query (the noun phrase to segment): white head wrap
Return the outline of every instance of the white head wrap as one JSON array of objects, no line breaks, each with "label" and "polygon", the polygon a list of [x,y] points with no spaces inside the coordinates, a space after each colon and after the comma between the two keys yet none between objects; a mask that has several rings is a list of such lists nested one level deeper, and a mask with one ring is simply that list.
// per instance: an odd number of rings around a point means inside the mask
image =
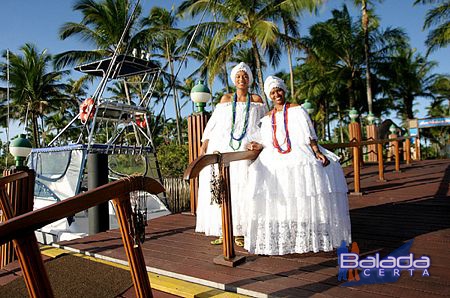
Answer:
[{"label": "white head wrap", "polygon": [[243,62],[240,62],[239,64],[234,67],[231,71],[230,77],[233,83],[236,85],[235,79],[236,81],[236,75],[239,71],[243,71],[246,72],[249,78],[249,84],[250,86],[253,82],[253,76],[251,70],[249,66]]},{"label": "white head wrap", "polygon": [[264,83],[264,91],[268,99],[271,100],[270,95],[271,90],[274,88],[278,88],[282,89],[285,93],[287,92],[287,88],[283,80],[275,76],[271,76],[267,77]]}]

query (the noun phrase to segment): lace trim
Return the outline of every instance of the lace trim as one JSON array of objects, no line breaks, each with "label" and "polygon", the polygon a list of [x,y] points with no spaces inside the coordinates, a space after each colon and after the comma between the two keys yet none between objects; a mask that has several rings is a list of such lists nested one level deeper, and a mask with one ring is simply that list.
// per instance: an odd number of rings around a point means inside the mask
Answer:
[{"label": "lace trim", "polygon": [[277,255],[295,253],[305,253],[311,251],[316,252],[321,251],[329,251],[338,246],[342,240],[348,241],[350,231],[343,225],[334,226],[332,231],[330,224],[324,223],[312,224],[308,223],[286,222],[273,222],[267,223],[263,221],[258,221],[256,229],[251,232],[246,241],[249,247],[245,247],[251,252],[265,254],[272,254]]}]

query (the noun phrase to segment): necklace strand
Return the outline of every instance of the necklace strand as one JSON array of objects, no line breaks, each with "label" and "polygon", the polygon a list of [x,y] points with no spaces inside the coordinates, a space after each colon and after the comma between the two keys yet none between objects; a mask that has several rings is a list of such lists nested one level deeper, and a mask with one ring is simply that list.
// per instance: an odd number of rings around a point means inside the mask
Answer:
[{"label": "necklace strand", "polygon": [[[236,113],[237,98],[237,94],[235,93],[233,97],[232,106],[232,125],[230,135],[230,139],[229,146],[235,151],[236,151],[240,148],[242,141],[246,134],[248,126],[249,121],[250,101],[250,95],[251,94],[247,93],[246,105],[246,108],[244,124],[242,131],[239,137],[235,137],[234,135],[235,131]],[[236,147],[235,148],[234,141],[238,141],[238,146]]]},{"label": "necklace strand", "polygon": [[287,143],[287,147],[286,149],[282,149],[278,142],[276,134],[277,129],[276,118],[276,109],[275,107],[272,111],[271,119],[272,117],[272,122],[273,142],[273,146],[277,149],[280,154],[286,154],[290,152],[291,150],[291,141],[289,136],[288,123],[288,113],[289,103],[285,103],[283,107],[283,112],[285,135],[285,139],[283,143]]}]

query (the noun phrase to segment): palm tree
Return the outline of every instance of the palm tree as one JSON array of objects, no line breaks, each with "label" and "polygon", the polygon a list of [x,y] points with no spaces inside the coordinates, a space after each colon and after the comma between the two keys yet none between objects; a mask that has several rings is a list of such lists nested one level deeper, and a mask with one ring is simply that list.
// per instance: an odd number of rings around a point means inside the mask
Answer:
[{"label": "palm tree", "polygon": [[[427,108],[428,112],[428,116],[433,117],[450,117],[450,76],[446,75],[439,75],[436,79],[432,85],[430,89],[433,94],[433,99],[429,107]],[[434,127],[424,130],[423,131],[423,136],[431,140],[431,141],[440,153],[445,152],[445,147],[449,144],[450,138],[450,126],[441,126],[439,127]],[[446,157],[444,153],[441,157]]]},{"label": "palm tree", "polygon": [[217,40],[214,40],[212,37],[206,36],[201,40],[196,41],[193,46],[191,51],[189,52],[189,56],[193,58],[199,62],[200,66],[189,75],[189,77],[198,76],[207,82],[211,90],[213,89],[213,85],[215,77],[219,76],[224,84],[227,86],[228,84],[227,74],[224,75],[223,68],[226,62],[230,57],[230,52],[222,48],[222,46],[217,44]]},{"label": "palm tree", "polygon": [[[207,35],[214,36],[219,42],[224,44],[224,49],[238,48],[240,46],[248,47],[252,49],[256,64],[256,72],[260,90],[263,90],[262,54],[268,54],[273,64],[279,63],[280,47],[277,43],[279,35],[279,31],[276,23],[271,20],[273,12],[280,7],[273,7],[273,2],[265,1],[249,1],[229,0],[208,2],[201,0],[186,0],[180,5],[179,9],[180,13],[195,16],[206,9],[218,20],[203,23],[200,27],[200,35]],[[261,93],[264,100],[266,100],[265,95]]]},{"label": "palm tree", "polygon": [[299,22],[298,19],[305,9],[312,13],[317,11],[318,6],[325,2],[322,0],[296,0],[292,1],[274,0],[274,5],[279,5],[278,14],[273,14],[274,20],[282,23],[283,33],[281,37],[282,44],[286,47],[287,53],[289,72],[289,78],[291,94],[295,94],[294,83],[294,78],[292,58],[292,53],[295,48],[299,48],[302,46],[297,42],[300,38]]},{"label": "palm tree", "polygon": [[[369,36],[370,32],[369,23],[369,11],[367,7],[372,2],[369,0],[354,0],[355,5],[361,5],[361,9],[362,13],[361,22],[364,35],[364,49],[366,69],[366,86],[367,92],[368,112],[372,114],[372,107],[373,101],[371,81],[370,62],[370,49]],[[383,0],[378,0],[381,1]]]},{"label": "palm tree", "polygon": [[437,74],[431,74],[432,69],[438,64],[433,61],[429,61],[424,57],[413,50],[406,48],[393,57],[385,63],[384,67],[380,66],[379,73],[387,80],[387,88],[386,95],[394,99],[396,104],[395,108],[403,120],[414,119],[414,101],[419,97],[432,97],[431,89],[437,77]]},{"label": "palm tree", "polygon": [[[81,12],[83,18],[80,23],[70,22],[65,23],[60,29],[59,34],[61,39],[65,39],[71,37],[79,37],[81,40],[89,42],[95,46],[95,49],[89,50],[74,50],[68,51],[55,55],[55,65],[59,68],[80,63],[93,61],[107,56],[111,56],[115,50],[130,17],[130,1],[126,0],[102,0],[98,1],[92,0],[79,0],[73,5],[73,10]],[[119,53],[125,53],[127,49],[138,48],[139,42],[134,36],[130,29],[125,35],[123,42],[119,47]],[[130,28],[134,28],[136,21],[140,14],[141,10],[140,6],[136,8],[135,16],[131,21]]]},{"label": "palm tree", "polygon": [[[302,64],[294,69],[294,81],[298,86],[292,98],[298,102],[308,99],[316,104],[316,112],[313,116],[318,126],[318,133],[331,139],[330,121],[337,120],[342,124],[344,120],[345,110],[354,107],[361,112],[367,109],[367,101],[365,101],[366,89],[364,77],[365,69],[364,40],[364,34],[359,22],[354,22],[348,12],[347,7],[343,6],[342,10],[336,10],[332,12],[333,17],[327,21],[315,24],[309,29],[309,36],[302,38],[301,42],[305,49],[306,55]],[[395,28],[388,28],[384,30],[374,27],[370,32],[369,38],[371,47],[370,64],[373,71],[371,86],[375,95],[381,92],[380,80],[377,76],[377,68],[390,57],[396,53],[399,48],[405,48],[406,38],[404,32]],[[375,113],[381,113],[381,105],[387,102],[378,100],[373,108]],[[340,130],[340,135],[343,140],[344,131]]]},{"label": "palm tree", "polygon": [[320,67],[321,73],[334,77],[332,80],[336,85],[335,89],[345,88],[348,101],[348,107],[361,107],[362,103],[358,100],[361,96],[359,86],[361,83],[364,60],[364,50],[363,35],[361,30],[357,23],[354,23],[345,4],[341,10],[332,10],[333,17],[325,22],[318,23],[310,27],[310,36],[302,39],[302,43],[306,48],[307,57],[305,63],[315,64],[312,69]]},{"label": "palm tree", "polygon": [[[33,138],[33,143],[35,147],[40,147],[39,119],[41,123],[41,130],[44,131],[44,116],[53,110],[56,110],[65,97],[63,92],[67,85],[60,83],[63,76],[69,72],[65,71],[48,71],[52,56],[48,54],[46,50],[39,52],[32,44],[26,44],[21,47],[22,55],[10,53],[10,74],[11,96],[12,102],[11,106],[14,110],[16,116],[26,127],[28,124],[28,116],[31,123]],[[6,70],[5,65],[2,65],[2,79],[6,80]],[[46,143],[42,138],[43,144]]]},{"label": "palm tree", "polygon": [[440,48],[443,48],[448,46],[450,42],[450,22],[449,18],[450,12],[450,1],[446,0],[416,0],[414,5],[420,4],[436,4],[437,6],[427,12],[424,24],[423,29],[428,29],[434,26],[438,26],[436,28],[430,31],[427,38],[425,42],[428,48],[427,54],[428,54]]},{"label": "palm tree", "polygon": [[158,7],[154,7],[150,12],[149,16],[145,18],[141,21],[141,24],[144,29],[137,34],[137,38],[142,41],[143,39],[146,43],[150,44],[153,49],[159,52],[152,55],[162,58],[167,62],[163,69],[167,69],[170,74],[170,84],[173,90],[173,95],[174,107],[176,115],[177,139],[180,145],[182,142],[181,116],[177,90],[176,87],[176,83],[174,64],[175,61],[180,59],[178,46],[178,40],[183,35],[183,31],[176,27],[177,21],[178,21],[174,10],[169,11],[163,8]]}]

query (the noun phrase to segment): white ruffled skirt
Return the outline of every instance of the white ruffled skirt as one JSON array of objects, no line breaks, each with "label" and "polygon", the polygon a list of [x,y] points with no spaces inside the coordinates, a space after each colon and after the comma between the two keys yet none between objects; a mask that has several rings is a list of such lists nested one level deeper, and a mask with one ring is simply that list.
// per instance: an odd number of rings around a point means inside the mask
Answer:
[{"label": "white ruffled skirt", "polygon": [[[210,187],[211,173],[211,167],[209,166],[203,169],[199,176],[199,180],[198,203],[196,215],[196,232],[201,232],[208,236],[222,236],[222,226],[221,207],[215,203],[211,203],[211,191]],[[244,231],[245,223],[247,219],[247,213],[245,209],[245,202],[242,198],[245,192],[249,161],[239,161],[230,163],[230,174],[231,196],[232,210],[233,232],[233,236],[244,236]],[[215,174],[218,176],[219,172],[216,164],[215,167]]]},{"label": "white ruffled skirt", "polygon": [[330,159],[330,165],[323,167],[307,148],[300,147],[285,155],[281,155],[274,149],[264,149],[257,160],[249,167],[247,214],[248,218],[245,230],[245,248],[251,253],[269,255],[282,255],[286,254],[325,251],[329,251],[340,245],[342,240],[350,242],[351,234],[346,181],[336,155],[322,148],[322,152]]}]

